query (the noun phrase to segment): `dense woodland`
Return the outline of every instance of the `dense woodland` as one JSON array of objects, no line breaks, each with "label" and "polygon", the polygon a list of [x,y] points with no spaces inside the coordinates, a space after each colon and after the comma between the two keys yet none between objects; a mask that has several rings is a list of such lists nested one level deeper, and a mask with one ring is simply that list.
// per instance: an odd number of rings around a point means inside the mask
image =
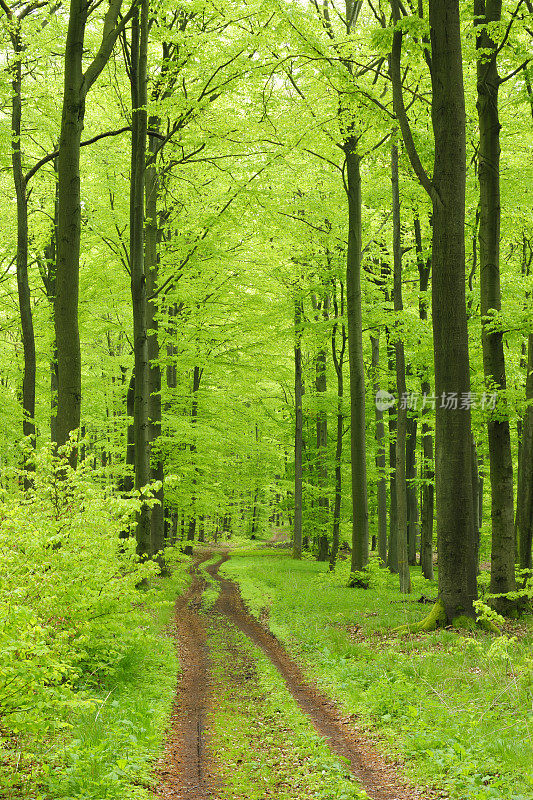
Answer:
[{"label": "dense woodland", "polygon": [[[144,605],[162,604],[157,576],[179,573],[195,543],[262,539],[281,529],[289,533],[293,560],[317,559],[333,574],[349,558],[344,582],[355,593],[370,589],[379,563],[403,597],[424,577],[432,604],[405,628],[423,630],[474,621],[494,630],[529,610],[532,596],[533,482],[533,62],[533,4],[528,0],[341,0],[228,0],[61,2],[2,0],[0,292],[0,395],[2,406],[0,464],[0,728],[9,764],[24,737],[64,736],[73,715],[85,713],[95,686],[137,639]],[[29,797],[43,779],[24,784]]]}]

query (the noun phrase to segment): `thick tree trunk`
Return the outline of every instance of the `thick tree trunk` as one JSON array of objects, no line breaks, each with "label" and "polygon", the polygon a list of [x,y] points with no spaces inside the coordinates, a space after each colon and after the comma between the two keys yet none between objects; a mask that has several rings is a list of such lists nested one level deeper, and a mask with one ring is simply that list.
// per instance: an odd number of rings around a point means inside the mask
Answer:
[{"label": "thick tree trunk", "polygon": [[[79,428],[81,405],[81,360],[78,315],[80,239],[81,232],[80,177],[80,145],[85,113],[85,95],[82,65],[85,31],[88,7],[84,0],[71,0],[65,54],[63,107],[57,164],[58,194],[56,288],[54,317],[58,372],[58,385],[56,427],[57,445],[63,445],[68,441],[70,433]],[[75,453],[70,461],[75,464]]]},{"label": "thick tree trunk", "polygon": [[[398,338],[395,345],[397,400],[397,428],[395,473],[396,487],[397,539],[398,569],[401,593],[410,593],[411,587],[408,558],[407,525],[406,443],[407,425],[406,380],[404,341]],[[391,164],[394,276],[394,310],[399,313],[403,310],[401,248],[399,178],[397,145],[393,143],[391,150]]]},{"label": "thick tree trunk", "polygon": [[464,223],[466,168],[465,108],[462,65],[459,0],[430,0],[430,29],[432,49],[432,85],[433,89],[432,118],[435,141],[433,215],[432,294],[435,370],[435,391],[437,398],[444,398],[444,403],[436,402],[436,502],[439,580],[439,593],[447,617],[450,621],[460,614],[474,616],[473,602],[477,597],[476,567],[474,554],[471,471],[471,408],[446,408],[448,398],[470,396],[470,378],[465,289],[465,264]]},{"label": "thick tree trunk", "polygon": [[[378,555],[384,565],[387,561],[387,492],[385,471],[386,467],[386,458],[384,441],[385,431],[382,408],[378,408],[378,404],[374,403],[375,409],[377,450],[376,455],[377,484],[378,544]],[[374,399],[380,390],[379,370],[380,356],[379,332],[376,336],[371,336],[373,383]]]},{"label": "thick tree trunk", "polygon": [[[151,510],[151,542],[152,552],[158,556],[161,568],[165,571],[162,554],[165,542],[164,515],[164,467],[162,457],[157,447],[157,441],[160,437],[162,429],[161,376],[161,367],[159,362],[158,303],[154,297],[158,282],[158,260],[159,227],[158,220],[159,178],[155,161],[159,147],[158,140],[153,136],[149,137],[149,150],[152,160],[146,171],[145,202],[146,223],[145,228],[145,265],[147,301],[147,324],[149,332],[147,344],[149,367],[148,374],[149,408],[149,435],[151,467],[150,472],[151,480],[160,484],[154,495],[156,503]],[[151,117],[150,129],[155,131],[159,129],[159,119]]]},{"label": "thick tree trunk", "polygon": [[363,358],[361,272],[361,234],[362,212],[360,162],[361,158],[357,151],[357,139],[351,135],[344,143],[348,198],[348,237],[346,291],[347,301],[348,354],[350,381],[350,412],[352,511],[353,517],[351,567],[352,572],[361,571],[368,563],[368,511],[366,465],[365,378]]},{"label": "thick tree trunk", "polygon": [[[485,25],[500,22],[502,0],[475,0],[474,7],[477,25],[483,25],[477,36],[478,57],[477,64],[477,105],[480,133],[478,180],[480,188],[479,250],[480,262],[480,308],[482,320],[493,310],[501,311],[500,270],[500,127],[498,108],[499,77],[497,69],[497,46]],[[513,470],[509,421],[505,396],[506,379],[502,332],[491,332],[483,322],[482,343],[485,380],[489,391],[498,391],[499,397],[494,418],[488,420],[489,465],[491,484],[491,504],[492,538],[490,592],[500,594],[515,591],[515,565],[513,490]],[[500,612],[510,609],[515,604],[503,598],[496,598],[492,602]]]},{"label": "thick tree trunk", "polygon": [[293,558],[301,560],[302,552],[302,493],[303,489],[302,478],[303,427],[302,387],[301,339],[303,315],[302,302],[300,296],[295,296],[294,302],[295,320],[295,345],[294,349],[295,365],[295,446],[294,451],[295,457],[294,514],[293,549]]},{"label": "thick tree trunk", "polygon": [[[143,0],[142,4],[135,12],[132,19],[131,63],[132,121],[131,187],[130,192],[130,244],[131,288],[133,312],[135,377],[134,422],[135,452],[135,488],[140,491],[150,482],[149,407],[147,309],[146,279],[144,257],[144,204],[147,115],[146,109],[147,101],[147,52],[148,10],[147,1]],[[136,529],[137,553],[142,557],[150,557],[152,553],[149,505],[142,502]]]}]

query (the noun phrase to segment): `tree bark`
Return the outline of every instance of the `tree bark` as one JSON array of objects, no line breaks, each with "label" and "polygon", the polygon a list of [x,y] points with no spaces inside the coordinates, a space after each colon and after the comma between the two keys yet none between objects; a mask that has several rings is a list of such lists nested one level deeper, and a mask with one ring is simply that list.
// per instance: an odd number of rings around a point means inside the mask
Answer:
[{"label": "tree bark", "polygon": [[[427,421],[430,408],[425,404],[422,413],[422,422],[421,433],[423,457],[423,462],[421,466],[421,475],[423,483],[422,496],[420,542],[420,560],[423,576],[429,580],[433,579],[433,535],[434,513],[434,496],[433,437],[431,428]],[[429,280],[431,269],[431,259],[424,260],[423,256],[421,231],[419,217],[415,216],[414,225],[418,267],[420,296],[419,303],[419,317],[421,321],[426,322],[428,305],[427,296]],[[425,365],[421,382],[421,391],[423,396],[430,396],[431,388],[428,378],[429,368]]]},{"label": "tree bark", "polygon": [[[389,438],[390,500],[389,527],[389,533],[387,559],[387,566],[392,574],[398,574],[398,536],[396,494],[396,447],[397,425],[397,412],[394,405],[389,408],[388,423]],[[389,383],[389,390],[392,395],[396,389],[395,376],[396,370],[395,361],[394,346],[391,341],[389,332],[387,329],[387,352]]]},{"label": "tree bark", "polygon": [[[343,367],[347,336],[344,323],[341,323],[341,343],[340,352],[337,354],[336,337],[338,327],[339,309],[337,298],[334,293],[334,308],[336,321],[333,328],[332,339],[332,357],[337,378],[337,420],[335,454],[335,492],[333,518],[332,545],[329,564],[330,570],[334,569],[338,553],[340,537],[340,524],[342,493],[342,447],[344,416],[343,405],[344,384]],[[340,316],[344,317],[344,286],[340,281]]]},{"label": "tree bark", "polygon": [[[146,277],[144,258],[144,206],[147,117],[147,57],[148,5],[147,0],[142,0],[141,6],[136,8],[132,20],[131,61],[132,123],[131,177],[130,198],[130,246],[131,288],[133,312],[135,378],[134,421],[135,455],[135,488],[140,492],[150,481],[149,409],[147,309]],[[149,505],[141,499],[141,507],[138,515],[136,530],[137,552],[140,557],[151,557],[152,552]]]},{"label": "tree bark", "polygon": [[196,501],[197,473],[198,469],[195,458],[197,450],[196,441],[196,428],[198,413],[198,392],[203,371],[199,366],[195,366],[193,372],[192,398],[191,411],[191,442],[190,446],[192,473],[191,510],[191,514],[189,518],[189,522],[187,538],[187,542],[194,542],[196,530]]},{"label": "tree bark", "polygon": [[[80,173],[80,145],[83,128],[87,93],[108,61],[119,33],[131,16],[132,10],[117,24],[122,0],[111,0],[105,16],[100,48],[84,73],[83,70],[84,42],[89,6],[84,0],[71,0],[65,50],[64,85],[61,126],[57,161],[58,193],[57,216],[57,256],[55,310],[54,317],[58,371],[58,395],[56,425],[57,445],[67,444],[71,432],[79,429],[81,406],[81,358],[78,317],[80,241],[81,237]],[[70,457],[71,463],[75,465],[76,455],[74,449]]]},{"label": "tree bark", "polygon": [[[22,54],[24,49],[21,36],[20,21],[12,19],[13,30],[11,36],[13,46],[14,60],[12,67],[12,110],[11,119],[12,127],[11,150],[12,169],[15,189],[17,208],[17,245],[16,268],[18,297],[21,322],[24,361],[23,368],[22,406],[23,412],[23,435],[32,449],[36,448],[35,409],[36,360],[35,342],[30,290],[28,276],[28,223],[27,186],[23,171],[22,158],[21,122],[22,118]],[[32,483],[30,475],[34,468],[33,459],[25,453],[23,463],[25,488],[29,488]]]},{"label": "tree bark", "polygon": [[[145,201],[146,224],[145,229],[145,265],[147,301],[147,326],[149,331],[147,343],[147,352],[149,364],[148,379],[149,405],[148,409],[149,417],[150,479],[161,484],[154,494],[156,502],[151,511],[151,545],[153,554],[157,554],[161,569],[166,572],[162,554],[165,542],[164,513],[164,466],[162,456],[156,444],[162,433],[161,368],[159,361],[159,324],[157,316],[158,304],[154,296],[158,286],[159,264],[158,246],[159,239],[158,201],[160,192],[159,178],[156,161],[159,143],[155,136],[149,136],[149,150],[152,160],[146,170]],[[150,130],[158,131],[160,126],[158,117],[150,117]]]},{"label": "tree bark", "polygon": [[302,478],[303,427],[301,342],[303,310],[301,298],[295,294],[294,303],[295,325],[295,345],[294,349],[295,367],[295,446],[294,450],[295,456],[294,517],[293,548],[293,559],[302,559],[302,493],[303,489]]},{"label": "tree bark", "polygon": [[408,563],[413,566],[417,564],[417,543],[419,532],[419,524],[418,501],[416,482],[416,456],[417,434],[417,417],[408,414],[407,419],[406,454],[407,508]]},{"label": "tree bark", "polygon": [[[323,398],[327,389],[326,356],[326,349],[322,346],[317,353],[315,368],[315,384],[317,405],[316,424],[317,465],[316,470],[318,493],[318,536],[319,542],[318,561],[328,561],[328,540],[327,531],[329,504],[326,492],[327,478],[327,414]],[[329,299],[325,294],[322,304],[323,315],[327,319],[328,314],[327,310]],[[318,304],[314,303],[316,313],[320,310]],[[314,318],[319,319],[318,312]]]},{"label": "tree bark", "polygon": [[[488,390],[498,392],[498,402],[494,417],[488,420],[489,465],[491,484],[492,547],[491,554],[491,593],[501,594],[511,592],[516,589],[513,493],[513,469],[509,421],[505,396],[506,378],[502,331],[491,332],[484,318],[493,311],[501,311],[500,268],[500,125],[498,108],[499,78],[497,67],[497,45],[485,25],[501,21],[501,0],[475,0],[474,7],[478,29],[477,40],[477,106],[480,132],[478,180],[480,189],[479,248],[480,270],[480,308],[482,319],[482,343],[485,380]],[[492,602],[499,612],[510,611],[514,603],[504,598],[494,598]]]},{"label": "tree bark", "polygon": [[433,182],[436,195],[433,199],[432,305],[433,318],[436,396],[445,400],[436,404],[436,500],[439,579],[439,592],[448,620],[460,615],[476,616],[472,605],[477,596],[476,567],[474,553],[471,472],[471,408],[446,408],[446,400],[456,392],[459,398],[470,394],[470,377],[465,288],[465,259],[464,228],[466,164],[465,108],[462,63],[459,0],[430,0],[430,29],[432,49],[432,83],[433,91],[432,118],[435,141],[435,156]]},{"label": "tree bark", "polygon": [[[377,445],[376,459],[377,481],[378,549],[379,558],[384,565],[387,561],[387,494],[385,470],[386,466],[386,460],[384,440],[385,432],[383,417],[383,410],[375,403],[376,432],[375,436]],[[373,383],[374,399],[380,390],[379,370],[380,356],[379,331],[376,336],[371,336]]]},{"label": "tree bark", "polygon": [[[405,354],[403,340],[397,336],[395,347],[397,399],[397,426],[395,476],[397,525],[397,550],[400,591],[405,594],[411,591],[407,541],[407,495],[406,472],[406,444],[407,420]],[[394,296],[394,312],[403,312],[402,281],[399,178],[398,159],[398,146],[393,142],[391,149],[392,214],[393,218]]]},{"label": "tree bark", "polygon": [[526,388],[526,399],[528,403],[522,423],[521,458],[517,498],[517,525],[519,544],[519,562],[520,568],[529,570],[533,569],[532,556],[533,526],[533,333],[528,336],[528,350]]},{"label": "tree bark", "polygon": [[348,354],[350,381],[350,412],[352,511],[353,516],[352,534],[351,572],[363,570],[368,561],[368,515],[366,459],[365,376],[363,358],[361,277],[361,239],[362,212],[360,164],[361,158],[357,150],[357,140],[355,136],[349,136],[344,143],[348,199],[348,235],[346,289],[347,302]]}]

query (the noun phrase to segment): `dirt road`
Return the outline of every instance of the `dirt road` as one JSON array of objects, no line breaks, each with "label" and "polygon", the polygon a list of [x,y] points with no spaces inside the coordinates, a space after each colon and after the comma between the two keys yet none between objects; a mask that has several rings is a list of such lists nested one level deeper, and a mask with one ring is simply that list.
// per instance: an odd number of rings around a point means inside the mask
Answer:
[{"label": "dirt road", "polygon": [[[354,776],[372,800],[420,800],[421,795],[401,782],[396,770],[354,726],[350,720],[345,719],[335,704],[304,676],[300,667],[275,637],[245,609],[238,587],[233,582],[218,575],[218,569],[230,556],[225,552],[216,564],[207,566],[207,571],[220,584],[220,592],[213,609],[206,613],[200,609],[205,583],[199,572],[199,565],[212,557],[210,553],[196,560],[191,568],[193,580],[188,592],[176,602],[176,618],[182,674],[178,687],[165,754],[157,769],[158,786],[156,797],[162,800],[217,800],[220,787],[211,753],[209,730],[209,710],[213,699],[211,695],[211,671],[207,642],[208,623],[222,619],[242,632],[267,656],[278,671],[301,710],[307,715],[318,734],[326,740],[332,752],[347,761]],[[234,681],[239,681],[239,673],[234,673]],[[231,655],[237,660],[239,653]]]}]

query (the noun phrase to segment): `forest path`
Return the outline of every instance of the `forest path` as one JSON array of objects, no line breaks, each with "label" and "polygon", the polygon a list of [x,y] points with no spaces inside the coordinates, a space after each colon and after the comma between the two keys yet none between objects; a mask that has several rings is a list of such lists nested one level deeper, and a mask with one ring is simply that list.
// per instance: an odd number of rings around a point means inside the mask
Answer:
[{"label": "forest path", "polygon": [[237,584],[217,574],[220,566],[231,557],[227,550],[217,563],[207,566],[206,571],[220,584],[220,593],[212,610],[207,614],[200,611],[201,595],[206,585],[197,568],[212,557],[212,552],[196,559],[191,568],[193,582],[188,592],[176,602],[176,621],[180,646],[180,661],[182,669],[166,752],[156,773],[160,782],[155,796],[164,800],[213,800],[217,797],[215,769],[208,756],[209,740],[208,714],[210,699],[210,670],[207,646],[207,629],[208,615],[221,616],[249,638],[268,658],[278,671],[299,707],[307,715],[318,734],[324,738],[333,753],[347,761],[351,772],[372,800],[421,800],[422,795],[402,781],[393,765],[389,764],[364,735],[354,729],[353,722],[345,718],[332,700],[305,678],[300,667],[269,630],[265,629],[246,609]]}]

